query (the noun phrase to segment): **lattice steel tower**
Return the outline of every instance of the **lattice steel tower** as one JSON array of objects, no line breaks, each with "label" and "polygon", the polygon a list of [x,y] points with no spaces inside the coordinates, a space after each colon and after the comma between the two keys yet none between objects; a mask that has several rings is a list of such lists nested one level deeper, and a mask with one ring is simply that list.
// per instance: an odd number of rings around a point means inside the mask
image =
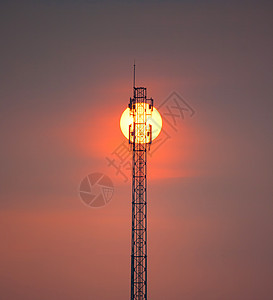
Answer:
[{"label": "lattice steel tower", "polygon": [[129,126],[129,141],[132,151],[132,228],[131,251],[131,300],[143,300],[147,299],[147,152],[149,151],[152,140],[152,126],[148,124],[147,120],[149,116],[151,116],[153,109],[153,98],[147,99],[147,90],[143,87],[135,87],[135,63],[134,65],[133,96],[130,100],[129,105],[130,113],[133,118],[133,124]]}]

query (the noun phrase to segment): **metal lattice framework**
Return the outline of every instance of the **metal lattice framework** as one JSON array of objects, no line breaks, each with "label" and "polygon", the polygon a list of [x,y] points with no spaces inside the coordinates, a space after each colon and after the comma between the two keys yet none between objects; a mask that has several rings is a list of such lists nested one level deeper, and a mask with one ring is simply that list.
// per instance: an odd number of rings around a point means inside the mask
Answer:
[{"label": "metal lattice framework", "polygon": [[129,107],[130,109],[130,113],[133,117],[133,123],[129,128],[129,143],[131,144],[132,154],[132,229],[131,252],[131,300],[142,300],[147,299],[147,151],[149,150],[152,139],[152,130],[151,125],[148,125],[147,118],[152,115],[153,105],[153,99],[147,99],[146,94],[147,93],[146,88],[140,87],[134,87],[134,97],[130,99]]}]

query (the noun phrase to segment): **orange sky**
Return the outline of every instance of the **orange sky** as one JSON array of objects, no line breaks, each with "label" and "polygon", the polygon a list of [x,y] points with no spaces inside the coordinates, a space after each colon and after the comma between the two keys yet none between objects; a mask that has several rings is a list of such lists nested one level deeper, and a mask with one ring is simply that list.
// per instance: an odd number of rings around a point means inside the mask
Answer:
[{"label": "orange sky", "polygon": [[[126,173],[128,181],[107,164],[106,157],[113,157],[113,151],[125,141],[119,127],[119,119],[132,94],[132,62],[136,59],[137,68],[136,85],[147,87],[148,97],[153,97],[157,108],[164,115],[164,107],[158,108],[173,91],[177,91],[195,112],[192,116],[186,113],[184,119],[177,119],[177,132],[163,120],[163,128],[170,138],[155,151],[156,141],[152,147],[152,157],[148,156],[148,244],[148,287],[150,299],[167,300],[271,300],[273,296],[272,281],[272,90],[272,30],[271,5],[266,0],[258,3],[231,1],[227,2],[149,1],[141,4],[103,1],[97,2],[92,1],[33,3],[0,3],[1,31],[4,42],[1,48],[1,167],[0,217],[2,242],[0,249],[0,279],[1,299],[7,300],[28,299],[51,300],[97,299],[101,300],[128,299],[130,283],[130,250],[131,200],[130,171]],[[78,188],[82,179],[92,172],[102,172],[111,178],[115,187],[113,199],[107,206],[96,210],[88,207],[80,200]]]}]

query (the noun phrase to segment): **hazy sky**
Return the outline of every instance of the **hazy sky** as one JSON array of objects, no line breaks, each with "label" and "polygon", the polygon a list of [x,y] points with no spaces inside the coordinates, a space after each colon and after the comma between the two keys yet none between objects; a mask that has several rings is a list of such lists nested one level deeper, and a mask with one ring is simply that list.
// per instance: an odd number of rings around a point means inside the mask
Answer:
[{"label": "hazy sky", "polygon": [[[148,87],[148,97],[152,97],[163,115],[165,107],[164,102],[175,90],[196,113],[185,112],[184,119],[177,119],[176,131],[163,121],[165,135],[170,138],[149,156],[148,237],[148,282],[149,300],[269,300],[273,299],[273,226],[272,213],[273,147],[272,134],[273,90],[272,85],[273,39],[272,2],[264,1],[41,1],[1,1],[0,7],[1,57],[0,121],[1,151],[0,188],[1,202],[0,292],[2,300],[59,300],[94,299],[102,300],[129,299],[130,265],[131,186],[106,160],[124,140],[119,127],[119,119],[132,93],[132,65],[135,58],[137,66],[137,85]],[[84,205],[78,194],[80,182],[88,173],[102,172],[111,178],[115,187],[114,197],[108,205],[98,210]]]}]

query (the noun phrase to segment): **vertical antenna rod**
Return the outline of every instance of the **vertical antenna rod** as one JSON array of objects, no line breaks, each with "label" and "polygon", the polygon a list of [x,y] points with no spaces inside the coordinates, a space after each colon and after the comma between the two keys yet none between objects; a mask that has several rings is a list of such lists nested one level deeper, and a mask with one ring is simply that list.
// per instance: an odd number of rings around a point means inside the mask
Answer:
[{"label": "vertical antenna rod", "polygon": [[135,88],[135,61],[134,59],[134,63],[133,76],[133,88]]}]

